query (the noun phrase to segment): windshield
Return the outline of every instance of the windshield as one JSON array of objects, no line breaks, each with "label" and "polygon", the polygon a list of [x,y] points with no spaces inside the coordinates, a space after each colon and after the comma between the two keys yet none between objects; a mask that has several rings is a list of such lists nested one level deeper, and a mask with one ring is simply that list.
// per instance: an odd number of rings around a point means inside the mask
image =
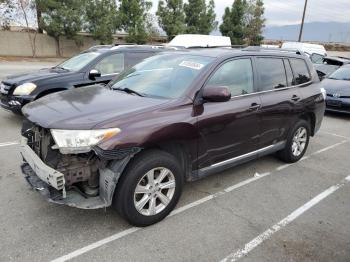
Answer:
[{"label": "windshield", "polygon": [[112,89],[131,90],[145,96],[150,96],[162,98],[179,98],[191,84],[199,73],[213,60],[213,58],[200,56],[173,54],[164,54],[149,58],[123,73],[114,81],[110,85]]},{"label": "windshield", "polygon": [[340,68],[331,74],[328,78],[330,79],[341,80],[345,80],[350,81],[350,67],[344,67],[346,68],[342,67],[344,68]]},{"label": "windshield", "polygon": [[98,56],[101,54],[97,52],[88,52],[86,53],[82,53],[75,56],[65,61],[57,66],[57,67],[73,71],[78,71],[80,70],[88,64]]}]

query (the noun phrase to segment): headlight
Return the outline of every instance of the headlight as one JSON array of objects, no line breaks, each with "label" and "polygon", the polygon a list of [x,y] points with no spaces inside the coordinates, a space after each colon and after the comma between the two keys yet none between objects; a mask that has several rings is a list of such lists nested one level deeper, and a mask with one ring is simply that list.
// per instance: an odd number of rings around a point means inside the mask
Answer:
[{"label": "headlight", "polygon": [[25,83],[16,87],[13,93],[13,95],[28,95],[33,91],[34,91],[37,86],[33,83]]},{"label": "headlight", "polygon": [[327,93],[325,89],[322,87],[321,88],[321,92],[324,99],[325,101],[326,99]]},{"label": "headlight", "polygon": [[57,146],[62,154],[73,154],[89,152],[92,147],[118,134],[121,130],[118,128],[110,128],[112,129],[88,130],[69,130],[51,129],[51,133]]}]

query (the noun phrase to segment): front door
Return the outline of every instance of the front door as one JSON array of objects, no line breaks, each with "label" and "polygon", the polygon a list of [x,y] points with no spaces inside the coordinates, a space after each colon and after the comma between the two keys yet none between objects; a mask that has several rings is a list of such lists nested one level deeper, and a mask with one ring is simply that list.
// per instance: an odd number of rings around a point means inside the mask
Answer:
[{"label": "front door", "polygon": [[254,151],[257,149],[258,141],[258,137],[260,130],[258,115],[259,108],[261,103],[260,98],[255,89],[252,61],[250,58],[241,58],[224,62],[211,77],[204,88],[210,88],[210,86],[225,86],[229,88],[232,96],[231,100],[227,102],[208,102],[204,103],[202,113],[198,117],[197,127],[201,136],[199,140],[198,151],[199,169],[229,161],[235,158]]}]

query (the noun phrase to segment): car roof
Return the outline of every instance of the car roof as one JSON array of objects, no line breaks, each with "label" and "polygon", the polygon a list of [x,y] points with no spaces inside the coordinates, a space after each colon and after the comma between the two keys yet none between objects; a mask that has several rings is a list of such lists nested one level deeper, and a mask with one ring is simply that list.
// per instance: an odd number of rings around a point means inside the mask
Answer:
[{"label": "car roof", "polygon": [[307,56],[303,52],[296,50],[272,49],[274,48],[242,48],[220,47],[210,47],[208,48],[193,48],[181,49],[176,52],[178,54],[180,53],[187,54],[217,58],[230,57],[246,55],[249,56],[273,56],[299,58],[304,58]]},{"label": "car roof", "polygon": [[126,52],[132,51],[130,52],[137,51],[145,51],[160,52],[168,50],[172,50],[174,48],[169,48],[164,46],[158,45],[146,45],[126,44],[122,44],[118,45],[101,45],[93,46],[83,52],[98,52],[102,53],[120,51]]},{"label": "car roof", "polygon": [[350,58],[335,56],[327,56],[323,58],[325,59],[323,60],[330,60],[337,61],[341,62],[345,64],[349,64],[350,62]]}]

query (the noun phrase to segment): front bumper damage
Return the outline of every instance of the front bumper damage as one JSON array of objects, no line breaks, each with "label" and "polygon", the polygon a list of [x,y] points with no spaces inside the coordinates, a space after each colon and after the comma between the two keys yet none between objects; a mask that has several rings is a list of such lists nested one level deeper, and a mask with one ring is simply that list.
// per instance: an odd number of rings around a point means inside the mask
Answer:
[{"label": "front bumper damage", "polygon": [[114,192],[119,178],[125,167],[134,154],[128,154],[121,159],[115,160],[105,167],[99,169],[99,196],[87,196],[83,194],[77,189],[66,189],[66,183],[64,175],[58,171],[45,164],[35,152],[27,143],[27,138],[22,137],[21,142],[21,152],[24,162],[21,166],[22,172],[30,186],[35,190],[39,192],[50,202],[83,209],[94,209],[107,207],[112,204]]}]

